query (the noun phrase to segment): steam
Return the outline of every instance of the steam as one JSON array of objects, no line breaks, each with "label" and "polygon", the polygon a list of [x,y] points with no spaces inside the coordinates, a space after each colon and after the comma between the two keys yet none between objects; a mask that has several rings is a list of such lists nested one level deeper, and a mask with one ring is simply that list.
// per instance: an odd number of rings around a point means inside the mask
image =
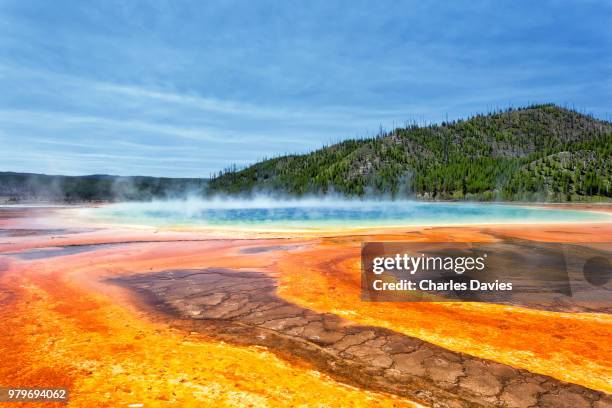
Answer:
[{"label": "steam", "polygon": [[143,202],[123,202],[101,207],[104,212],[117,214],[128,213],[136,215],[141,214],[150,214],[174,216],[184,218],[197,218],[210,211],[218,213],[225,211],[266,211],[270,212],[288,210],[298,210],[301,215],[307,218],[316,218],[324,213],[336,213],[350,211],[354,213],[372,211],[382,212],[396,208],[401,204],[405,206],[420,207],[427,205],[427,203],[412,201],[395,201],[364,199],[349,199],[339,196],[316,196],[296,198],[287,197],[283,198],[271,195],[260,194],[247,198],[238,198],[231,196],[214,196],[210,198],[203,198],[197,195],[192,194],[183,198],[163,200],[155,200]]},{"label": "steam", "polygon": [[15,203],[67,203],[100,202],[145,201],[160,199],[178,199],[193,195],[203,196],[206,192],[207,179],[180,179],[145,177],[128,177],[104,175],[74,176],[61,176],[25,173],[0,172],[0,202]]},{"label": "steam", "polygon": [[[318,196],[295,198],[288,197],[284,198],[262,194],[247,198],[238,198],[230,196],[214,196],[210,198],[204,198],[194,195],[190,195],[183,199],[155,200],[148,202],[129,202],[114,205],[129,208],[164,209],[180,211],[193,212],[209,209],[270,209],[293,208],[358,208],[379,206],[388,200],[356,199],[350,199],[339,196]],[[423,205],[427,204],[407,200],[401,202],[413,205]]]}]

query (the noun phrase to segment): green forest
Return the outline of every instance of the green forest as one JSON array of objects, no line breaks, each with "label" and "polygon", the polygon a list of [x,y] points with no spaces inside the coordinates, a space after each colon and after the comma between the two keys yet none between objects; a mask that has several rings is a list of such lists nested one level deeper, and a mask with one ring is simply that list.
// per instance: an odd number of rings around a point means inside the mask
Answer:
[{"label": "green forest", "polygon": [[127,201],[160,199],[183,197],[188,194],[205,194],[208,179],[193,178],[126,177],[105,175],[67,176],[6,172],[0,172],[0,203],[43,201],[48,202],[84,202]]},{"label": "green forest", "polygon": [[335,193],[350,196],[368,196],[409,197],[423,199],[555,201],[586,201],[609,200],[612,196],[612,123],[596,119],[591,116],[550,104],[546,104],[479,115],[467,119],[427,126],[413,125],[384,132],[373,138],[349,140],[302,155],[288,155],[263,161],[243,169],[229,168],[210,180],[208,194],[222,193],[247,195],[260,192],[296,195]]}]

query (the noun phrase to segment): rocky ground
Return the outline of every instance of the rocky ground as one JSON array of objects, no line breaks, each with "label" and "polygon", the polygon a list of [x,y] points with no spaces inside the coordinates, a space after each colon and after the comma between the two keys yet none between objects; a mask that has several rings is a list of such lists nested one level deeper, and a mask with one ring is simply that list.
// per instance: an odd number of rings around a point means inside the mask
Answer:
[{"label": "rocky ground", "polygon": [[262,272],[209,268],[194,270],[174,270],[112,278],[112,282],[136,291],[177,326],[193,332],[200,332],[216,339],[244,345],[262,345],[288,358],[298,358],[342,381],[362,387],[407,397],[435,407],[542,407],[595,408],[612,407],[612,397],[607,394],[494,362],[447,350],[421,340],[381,328],[353,324],[331,313],[318,313],[285,301],[276,295],[275,280]]}]

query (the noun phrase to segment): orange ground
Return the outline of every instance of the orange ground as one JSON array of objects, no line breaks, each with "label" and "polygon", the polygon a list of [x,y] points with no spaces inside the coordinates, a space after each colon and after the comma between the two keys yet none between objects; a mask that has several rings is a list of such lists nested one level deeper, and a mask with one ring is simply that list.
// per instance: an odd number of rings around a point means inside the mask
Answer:
[{"label": "orange ground", "polygon": [[123,290],[103,282],[104,277],[176,268],[228,267],[264,270],[279,279],[279,294],[290,301],[321,311],[330,311],[357,322],[383,326],[432,342],[444,347],[509,364],[610,393],[612,389],[612,318],[608,315],[553,313],[490,305],[446,303],[378,304],[359,302],[359,246],[361,240],[392,240],[491,241],[491,231],[530,239],[552,241],[603,241],[612,236],[612,224],[587,225],[410,229],[392,232],[379,230],[376,235],[344,236],[282,239],[281,244],[300,244],[297,250],[238,255],[241,247],[280,244],[276,239],[167,242],[174,240],[211,239],[204,233],[116,229],[96,231],[75,235],[1,238],[0,252],[12,252],[27,248],[82,243],[133,241],[167,241],[135,243],[118,247],[101,247],[95,251],[54,258],[26,261],[6,257],[0,258],[0,320],[4,324],[0,337],[0,384],[14,386],[65,386],[71,388],[71,406],[193,406],[294,406],[320,404],[331,406],[411,406],[410,402],[345,386],[295,361],[284,360],[261,348],[215,343],[198,335],[174,330],[145,314],[137,306],[138,301]]},{"label": "orange ground", "polygon": [[[107,406],[191,406],[301,406],[315,401],[326,406],[387,407],[414,406],[406,401],[390,396],[367,392],[342,385],[302,364],[282,360],[264,349],[253,347],[238,347],[210,341],[196,334],[179,332],[159,323],[154,322],[131,306],[125,293],[97,282],[98,277],[135,270],[150,270],[155,264],[158,268],[203,265],[207,256],[204,250],[214,244],[135,244],[127,251],[104,250],[57,259],[10,263],[10,268],[0,279],[3,297],[0,312],[4,330],[0,337],[0,352],[3,357],[0,367],[0,383],[9,386],[62,386],[70,388],[70,406],[80,407]],[[191,257],[179,258],[181,253],[196,253]]]},{"label": "orange ground", "polygon": [[[612,317],[607,314],[565,313],[539,311],[516,307],[478,303],[425,302],[419,303],[373,303],[360,301],[360,239],[354,238],[349,240],[328,239],[311,249],[286,255],[277,264],[280,283],[279,293],[283,297],[301,305],[319,311],[329,311],[363,324],[382,326],[454,350],[503,363],[610,393],[612,389]],[[584,241],[599,240],[605,236],[612,237],[612,226],[563,227],[564,234],[557,227],[546,229],[539,227],[522,228],[498,227],[496,231],[523,238],[551,241],[568,242],[570,237],[576,242],[577,236]],[[428,230],[418,239],[437,241],[449,240],[484,241],[493,239],[477,228],[441,229]],[[379,236],[361,237],[371,241],[407,240],[405,235]]]}]

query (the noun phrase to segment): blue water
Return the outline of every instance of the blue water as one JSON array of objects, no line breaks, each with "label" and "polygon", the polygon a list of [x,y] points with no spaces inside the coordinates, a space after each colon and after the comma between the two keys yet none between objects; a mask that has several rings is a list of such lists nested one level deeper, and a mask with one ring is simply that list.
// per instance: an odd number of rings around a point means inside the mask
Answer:
[{"label": "blue water", "polygon": [[463,203],[440,203],[405,201],[350,201],[317,199],[285,201],[266,199],[254,200],[185,200],[114,204],[90,210],[89,215],[104,221],[159,226],[237,226],[263,228],[268,227],[321,227],[338,226],[355,227],[425,225],[490,224],[496,223],[571,222],[608,221],[612,219],[609,215],[595,212],[542,208],[513,205]]}]

